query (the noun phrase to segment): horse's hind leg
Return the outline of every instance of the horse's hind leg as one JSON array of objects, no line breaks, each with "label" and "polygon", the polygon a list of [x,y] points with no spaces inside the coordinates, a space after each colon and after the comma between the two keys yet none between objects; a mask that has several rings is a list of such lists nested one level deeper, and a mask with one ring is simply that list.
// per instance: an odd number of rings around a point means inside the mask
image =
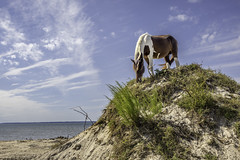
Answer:
[{"label": "horse's hind leg", "polygon": [[179,67],[180,65],[179,61],[177,57],[174,57],[174,60],[176,64],[176,67]]},{"label": "horse's hind leg", "polygon": [[165,57],[164,58],[166,62],[165,67],[162,68],[164,69],[169,69],[171,64],[170,60],[169,59],[169,55],[168,55]]},{"label": "horse's hind leg", "polygon": [[177,42],[173,43],[176,45],[173,45],[172,56],[171,61],[173,61],[174,60],[176,64],[176,67],[179,67],[180,65],[178,58],[178,51]]},{"label": "horse's hind leg", "polygon": [[179,61],[177,57],[173,57],[175,56],[173,54],[170,61],[170,66],[173,62],[174,60],[176,64],[176,67],[179,67],[180,65]]}]

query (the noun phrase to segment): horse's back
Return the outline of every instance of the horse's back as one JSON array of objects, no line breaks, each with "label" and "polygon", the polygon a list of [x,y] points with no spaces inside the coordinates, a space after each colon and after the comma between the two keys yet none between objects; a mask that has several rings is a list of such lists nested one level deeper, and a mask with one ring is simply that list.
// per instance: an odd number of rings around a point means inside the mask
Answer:
[{"label": "horse's back", "polygon": [[156,52],[164,54],[163,57],[164,55],[169,53],[169,51],[176,53],[177,53],[177,41],[173,36],[169,35],[160,35],[156,36],[151,36],[153,42],[154,48],[154,49]]}]

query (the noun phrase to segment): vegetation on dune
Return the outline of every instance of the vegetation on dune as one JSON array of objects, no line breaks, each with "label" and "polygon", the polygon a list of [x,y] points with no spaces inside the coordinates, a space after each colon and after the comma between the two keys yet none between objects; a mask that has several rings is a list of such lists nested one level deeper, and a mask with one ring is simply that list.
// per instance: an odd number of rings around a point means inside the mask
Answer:
[{"label": "vegetation on dune", "polygon": [[118,112],[119,115],[123,118],[123,122],[127,125],[133,125],[140,126],[142,121],[147,121],[151,119],[157,114],[161,112],[162,104],[159,100],[159,99],[158,95],[156,91],[151,94],[143,93],[141,93],[141,97],[139,97],[133,94],[129,88],[125,84],[121,85],[121,84],[117,82],[117,86],[109,85],[110,90],[114,96],[112,102],[116,108]]},{"label": "vegetation on dune", "polygon": [[[106,114],[105,120],[106,120],[111,131],[112,136],[116,136],[116,145],[114,145],[114,159],[128,159],[135,153],[139,155],[143,158],[148,153],[153,152],[160,155],[166,159],[187,159],[187,157],[189,150],[180,144],[181,138],[187,135],[191,135],[193,138],[199,136],[185,128],[181,128],[161,119],[162,109],[164,107],[171,104],[175,104],[187,110],[186,111],[196,115],[199,119],[199,123],[202,123],[210,128],[216,127],[217,120],[224,117],[227,121],[236,122],[235,125],[236,134],[240,137],[240,126],[239,122],[240,116],[240,101],[237,97],[223,98],[220,96],[216,96],[213,92],[218,86],[231,93],[236,93],[240,91],[240,85],[236,82],[222,73],[218,73],[209,69],[203,69],[199,64],[191,64],[174,69],[162,70],[163,71],[156,70],[156,74],[154,78],[144,78],[142,84],[136,84],[134,79],[130,81],[125,85],[117,82],[116,86],[112,85],[108,85],[110,90],[114,96],[105,112]],[[217,157],[207,152],[204,159],[216,159]],[[212,118],[216,121],[207,121]],[[214,116],[210,118],[213,114]]]}]

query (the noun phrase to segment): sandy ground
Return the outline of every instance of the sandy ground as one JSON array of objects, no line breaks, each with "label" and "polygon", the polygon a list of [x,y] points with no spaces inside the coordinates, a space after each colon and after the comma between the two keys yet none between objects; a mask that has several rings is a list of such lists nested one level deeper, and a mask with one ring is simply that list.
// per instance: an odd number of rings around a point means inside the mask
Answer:
[{"label": "sandy ground", "polygon": [[34,140],[28,140],[8,141],[0,141],[0,160],[21,160],[36,159],[36,157],[45,153],[59,146],[59,145],[64,143],[68,139],[62,138],[58,138],[54,139],[50,139]]}]

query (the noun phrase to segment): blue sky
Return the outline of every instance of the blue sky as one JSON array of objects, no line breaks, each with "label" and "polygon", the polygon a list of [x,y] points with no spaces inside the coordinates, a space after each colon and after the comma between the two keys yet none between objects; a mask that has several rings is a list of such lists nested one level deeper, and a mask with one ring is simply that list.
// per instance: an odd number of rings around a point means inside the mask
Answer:
[{"label": "blue sky", "polygon": [[[11,1],[0,1],[0,98],[0,122],[67,121],[84,120],[83,116],[70,109],[71,107],[80,106],[86,110],[91,118],[95,120],[100,116],[108,101],[105,96],[111,96],[106,84],[115,84],[115,81],[125,82],[135,77],[130,59],[134,56],[135,45],[139,35],[146,32],[153,35],[172,34],[179,42],[179,58],[180,64],[200,63],[205,68],[211,68],[224,73],[240,82],[240,0],[168,0],[151,0],[147,1],[133,0],[90,0],[86,1],[74,0],[27,0],[13,0]],[[165,61],[161,60],[154,60],[155,67]],[[147,72],[143,76],[149,76]],[[170,67],[174,68],[175,64]]]}]

